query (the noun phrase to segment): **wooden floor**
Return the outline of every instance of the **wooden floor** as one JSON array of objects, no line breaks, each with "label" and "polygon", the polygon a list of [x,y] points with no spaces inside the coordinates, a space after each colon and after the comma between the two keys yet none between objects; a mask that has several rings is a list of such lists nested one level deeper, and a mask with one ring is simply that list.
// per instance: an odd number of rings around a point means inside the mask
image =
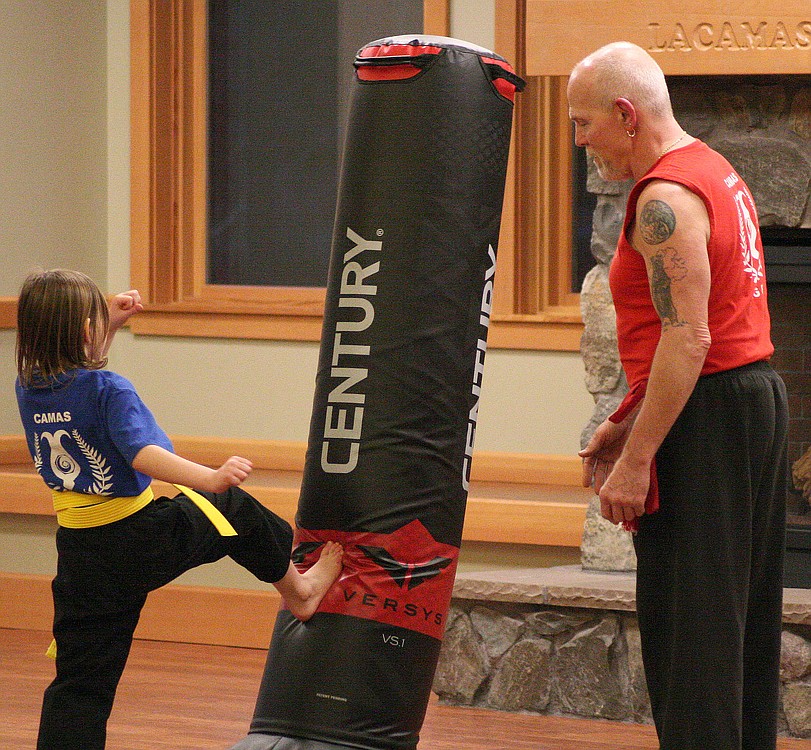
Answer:
[{"label": "wooden floor", "polygon": [[[263,650],[142,641],[135,642],[109,724],[107,750],[226,750],[246,735],[267,653]],[[654,750],[658,747],[653,730],[645,726],[592,720],[534,716],[445,706],[430,703],[418,750]],[[43,632],[0,629],[0,683],[3,687],[3,697],[0,701],[0,748],[34,749],[41,694],[52,677],[53,663],[43,655],[50,638]],[[780,740],[779,750],[811,750],[811,740]]]}]

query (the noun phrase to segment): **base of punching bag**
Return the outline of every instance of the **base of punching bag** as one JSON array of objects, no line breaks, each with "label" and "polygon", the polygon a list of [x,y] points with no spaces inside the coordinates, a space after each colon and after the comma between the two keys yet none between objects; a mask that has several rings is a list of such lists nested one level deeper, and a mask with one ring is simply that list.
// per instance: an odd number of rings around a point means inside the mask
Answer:
[{"label": "base of punching bag", "polygon": [[301,738],[295,738],[264,734],[250,734],[229,750],[347,750],[348,746]]}]

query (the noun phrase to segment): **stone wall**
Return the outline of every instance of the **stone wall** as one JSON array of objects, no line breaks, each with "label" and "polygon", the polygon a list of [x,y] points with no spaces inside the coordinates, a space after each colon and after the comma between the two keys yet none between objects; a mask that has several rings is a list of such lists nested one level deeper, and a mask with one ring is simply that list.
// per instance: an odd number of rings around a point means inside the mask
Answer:
[{"label": "stone wall", "polygon": [[[599,574],[581,570],[577,565],[529,571],[502,571],[458,576],[433,689],[443,703],[489,708],[495,710],[584,717],[652,724],[641,659],[639,635],[634,609],[634,574]],[[798,589],[786,589],[781,670],[782,685],[781,733],[796,737],[811,738],[811,591]]]},{"label": "stone wall", "polygon": [[[632,182],[612,182],[601,179],[590,161],[586,190],[596,195],[596,205],[592,221],[591,250],[597,264],[586,275],[581,290],[581,311],[584,327],[580,348],[585,370],[585,384],[595,403],[593,414],[581,432],[581,448],[586,445],[596,429],[618,406],[627,392],[628,386],[619,358],[614,307],[608,281],[609,266],[613,258],[623,221],[627,199]],[[581,561],[584,568],[592,570],[615,571],[631,571],[636,569],[636,560],[630,534],[601,517],[599,498],[595,495],[589,502],[581,547]]]},{"label": "stone wall", "polygon": [[577,716],[651,723],[639,651],[639,633],[633,615],[603,611],[471,602],[453,602],[434,688],[442,702],[508,711]]}]

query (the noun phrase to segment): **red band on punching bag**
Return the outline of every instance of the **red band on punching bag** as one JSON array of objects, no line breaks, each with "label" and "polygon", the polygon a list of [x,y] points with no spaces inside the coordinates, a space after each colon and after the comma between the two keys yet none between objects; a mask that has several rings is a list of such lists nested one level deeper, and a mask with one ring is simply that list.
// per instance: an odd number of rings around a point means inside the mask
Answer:
[{"label": "red band on punching bag", "polygon": [[[339,585],[332,588],[321,604],[319,611],[352,616],[415,631],[440,640],[444,630],[447,608],[444,604],[450,600],[455,575],[458,552],[457,547],[437,543],[417,519],[391,534],[377,534],[369,532],[321,532],[299,529],[297,533],[297,547],[305,564],[318,558],[324,540],[339,541],[348,552]],[[412,562],[415,550],[419,550],[420,562]]]},{"label": "red band on punching bag", "polygon": [[515,91],[524,85],[505,61],[489,51],[445,37],[394,37],[369,44],[356,56],[334,230],[315,395],[296,523],[295,564],[305,571],[318,557],[325,541],[336,540],[344,544],[344,571],[310,621],[301,624],[284,608],[278,614],[249,736],[231,750],[329,750],[348,747],[369,750],[415,750],[427,706],[449,607],[461,540],[490,316]]}]

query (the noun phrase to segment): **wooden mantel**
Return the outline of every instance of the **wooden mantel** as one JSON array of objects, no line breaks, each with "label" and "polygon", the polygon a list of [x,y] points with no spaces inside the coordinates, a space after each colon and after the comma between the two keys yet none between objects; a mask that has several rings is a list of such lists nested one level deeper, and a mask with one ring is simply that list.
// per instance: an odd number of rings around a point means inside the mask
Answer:
[{"label": "wooden mantel", "polygon": [[648,51],[668,75],[769,74],[808,73],[811,69],[811,2],[803,0],[679,0],[526,0],[526,74],[530,76],[566,76],[580,59],[604,44],[622,40],[636,43]]}]

